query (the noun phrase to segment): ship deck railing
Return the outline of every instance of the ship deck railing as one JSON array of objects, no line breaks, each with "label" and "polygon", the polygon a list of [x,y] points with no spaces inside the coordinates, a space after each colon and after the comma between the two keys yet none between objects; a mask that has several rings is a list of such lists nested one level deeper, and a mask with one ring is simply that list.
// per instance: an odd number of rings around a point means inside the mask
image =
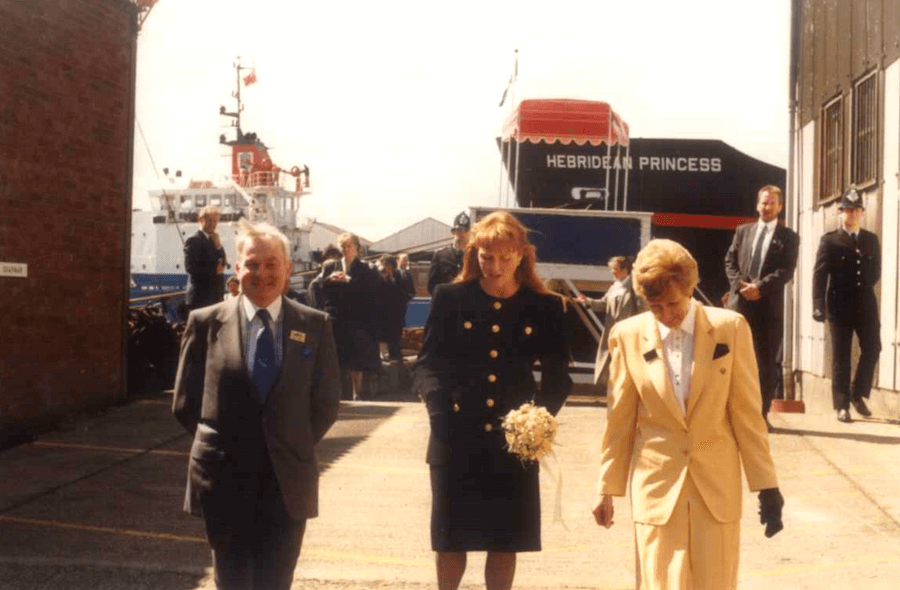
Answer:
[{"label": "ship deck railing", "polygon": [[242,188],[252,190],[272,190],[279,189],[291,192],[302,193],[304,188],[303,179],[299,176],[295,177],[289,173],[284,171],[258,171],[254,172],[242,172],[238,174],[233,174],[232,179],[236,185]]},{"label": "ship deck railing", "polygon": [[142,296],[129,298],[129,306],[134,307],[175,298],[182,298],[186,296],[187,292],[185,291],[168,291]]}]

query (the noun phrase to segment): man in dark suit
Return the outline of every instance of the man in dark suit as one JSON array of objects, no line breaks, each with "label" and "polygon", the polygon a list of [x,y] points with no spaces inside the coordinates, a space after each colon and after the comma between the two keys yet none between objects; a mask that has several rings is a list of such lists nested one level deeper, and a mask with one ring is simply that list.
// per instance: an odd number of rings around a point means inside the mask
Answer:
[{"label": "man in dark suit", "polygon": [[758,192],[757,210],[759,215],[757,222],[738,226],[725,259],[726,272],[730,285],[727,306],[745,317],[750,325],[758,364],[763,416],[766,420],[781,370],[781,352],[783,343],[784,287],[794,274],[799,250],[799,235],[778,222],[784,204],[782,192],[777,186],[767,185]]},{"label": "man in dark suit", "polygon": [[409,298],[411,299],[415,297],[416,291],[415,281],[410,268],[410,263],[408,255],[404,253],[400,253],[397,258],[398,266],[398,271],[404,284],[405,291],[409,294]]},{"label": "man in dark suit", "polygon": [[235,269],[241,284],[241,296],[191,313],[184,333],[174,391],[173,414],[194,437],[189,460],[185,512],[204,517],[218,589],[290,589],[307,519],[317,516],[319,480],[314,448],[336,419],[341,392],[337,357],[329,316],[282,297],[289,274],[289,242],[274,226],[262,224],[248,227],[238,242]]},{"label": "man in dark suit", "polygon": [[216,231],[219,218],[219,209],[214,206],[208,206],[201,209],[198,219],[200,230],[186,241],[184,247],[184,263],[188,278],[186,304],[189,311],[221,302],[224,295],[224,272],[226,257],[220,238]]},{"label": "man in dark suit", "polygon": [[380,261],[380,293],[379,312],[381,325],[379,330],[380,342],[386,343],[389,361],[402,361],[401,339],[405,320],[407,305],[414,295],[414,291],[410,275],[399,270],[397,259],[390,255],[383,255]]},{"label": "man in dark suit", "polygon": [[429,269],[428,286],[429,293],[433,294],[437,285],[451,282],[462,270],[464,250],[468,242],[470,226],[470,219],[465,212],[461,212],[455,219],[451,231],[454,237],[454,243],[435,252]]},{"label": "man in dark suit", "polygon": [[[841,221],[840,228],[822,235],[817,251],[813,274],[813,319],[823,322],[827,316],[832,342],[832,387],[833,405],[839,421],[850,422],[849,407],[851,403],[860,416],[867,417],[872,415],[863,398],[869,398],[876,365],[881,348],[878,306],[874,288],[881,276],[881,250],[878,238],[874,233],[861,229],[860,224],[865,211],[862,199],[856,190],[851,188],[842,197],[839,207]],[[860,354],[855,377],[851,386],[850,379],[852,338],[855,331],[859,342]]]}]

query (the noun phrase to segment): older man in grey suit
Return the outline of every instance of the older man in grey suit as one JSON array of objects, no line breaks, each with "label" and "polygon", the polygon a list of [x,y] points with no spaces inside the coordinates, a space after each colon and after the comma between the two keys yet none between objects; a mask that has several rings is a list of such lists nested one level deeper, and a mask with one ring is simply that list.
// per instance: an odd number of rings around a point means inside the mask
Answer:
[{"label": "older man in grey suit", "polygon": [[204,517],[212,553],[217,589],[290,589],[307,519],[317,516],[318,480],[315,447],[336,420],[341,391],[337,357],[329,316],[281,296],[290,273],[289,242],[275,227],[264,224],[247,227],[239,240],[236,272],[241,284],[241,296],[191,313],[184,333],[172,412],[194,438],[190,454],[185,510]]},{"label": "older man in grey suit", "polygon": [[633,287],[631,275],[632,263],[631,259],[625,256],[616,256],[609,259],[607,263],[615,280],[613,284],[603,297],[599,299],[591,299],[579,294],[578,301],[600,315],[602,319],[604,330],[599,343],[595,364],[594,382],[605,390],[608,379],[610,360],[608,345],[609,334],[612,326],[617,322],[647,310],[645,301],[636,294]]}]

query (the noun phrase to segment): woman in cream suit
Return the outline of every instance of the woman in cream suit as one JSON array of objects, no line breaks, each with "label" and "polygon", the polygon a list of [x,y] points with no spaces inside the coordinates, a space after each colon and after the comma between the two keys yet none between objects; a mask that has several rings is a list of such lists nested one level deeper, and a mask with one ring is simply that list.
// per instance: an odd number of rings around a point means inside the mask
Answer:
[{"label": "woman in cream suit", "polygon": [[636,291],[647,301],[650,311],[616,323],[608,339],[611,358],[608,423],[603,437],[598,501],[593,513],[598,524],[608,528],[613,520],[613,496],[624,496],[630,479],[639,573],[644,589],[700,589],[719,590],[736,588],[739,552],[739,526],[741,515],[741,464],[751,491],[759,491],[761,520],[769,537],[781,529],[781,509],[783,505],[769,448],[766,426],[761,414],[758,375],[750,329],[742,315],[726,310],[703,306],[690,298],[698,281],[697,263],[686,249],[671,240],[652,240],[638,255],[632,274]]}]

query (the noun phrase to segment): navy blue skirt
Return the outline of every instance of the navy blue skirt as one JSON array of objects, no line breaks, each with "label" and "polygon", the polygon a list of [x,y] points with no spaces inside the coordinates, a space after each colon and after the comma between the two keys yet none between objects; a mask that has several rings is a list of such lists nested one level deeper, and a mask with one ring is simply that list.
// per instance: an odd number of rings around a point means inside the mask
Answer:
[{"label": "navy blue skirt", "polygon": [[452,450],[449,464],[431,466],[432,506],[431,533],[433,550],[444,552],[481,551],[510,552],[541,551],[539,464],[531,462],[524,464],[507,451],[491,443],[461,452],[457,447]]}]

